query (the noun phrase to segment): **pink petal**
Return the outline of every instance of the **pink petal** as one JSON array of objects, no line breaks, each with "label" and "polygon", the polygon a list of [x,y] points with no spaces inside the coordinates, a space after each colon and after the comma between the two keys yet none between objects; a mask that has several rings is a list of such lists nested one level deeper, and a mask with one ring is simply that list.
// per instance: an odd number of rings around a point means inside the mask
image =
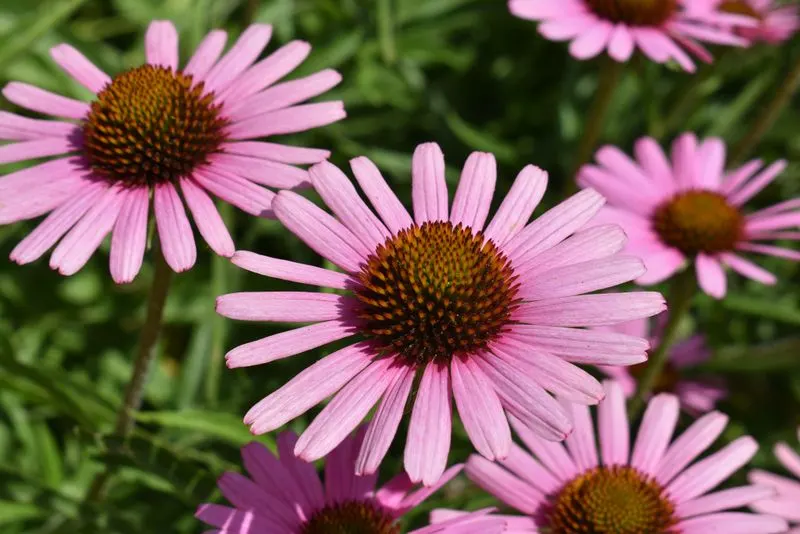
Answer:
[{"label": "pink petal", "polygon": [[406,366],[404,370],[396,375],[393,382],[389,386],[380,405],[368,426],[356,463],[356,474],[360,475],[376,473],[388,450],[397,432],[414,381],[415,371],[412,367]]},{"label": "pink petal", "polygon": [[272,202],[275,197],[274,193],[241,177],[217,167],[211,166],[195,171],[192,176],[193,180],[204,189],[229,203],[254,216],[267,217],[272,216]]},{"label": "pink petal", "polygon": [[466,227],[472,228],[474,233],[482,230],[489,211],[496,181],[496,161],[493,155],[488,153],[474,152],[468,158],[464,166],[456,193],[454,198],[450,220],[453,225],[461,224]]},{"label": "pink petal", "polygon": [[251,272],[278,279],[319,286],[340,289],[348,289],[354,283],[349,276],[332,270],[264,256],[248,251],[237,251],[232,258],[232,263]]},{"label": "pink petal", "polygon": [[109,187],[105,182],[94,182],[81,188],[71,197],[50,213],[46,219],[41,223],[13,249],[10,256],[11,260],[19,264],[25,264],[34,261],[40,257],[49,249],[81,219],[97,202]]},{"label": "pink petal", "polygon": [[624,394],[618,384],[612,381],[604,382],[606,397],[600,404],[598,408],[598,431],[603,465],[607,466],[618,465],[627,465],[629,457],[629,424],[626,411]]},{"label": "pink petal", "polygon": [[348,272],[360,272],[361,265],[372,252],[363,245],[354,234],[332,216],[325,212],[308,200],[290,191],[280,191],[273,204],[276,215],[286,228],[302,240],[316,252]]},{"label": "pink petal", "polygon": [[367,249],[374,250],[385,242],[390,236],[389,231],[364,203],[361,199],[352,183],[342,171],[332,164],[326,161],[313,166],[309,172],[314,188],[320,195],[325,203],[342,223],[357,236]]},{"label": "pink petal", "polygon": [[302,513],[302,519],[307,519],[313,514],[316,503],[312,503],[307,497],[290,468],[277,458],[262,443],[252,442],[242,448],[243,465],[259,488],[273,496],[299,507]]},{"label": "pink petal", "polygon": [[272,431],[304,413],[327,397],[336,392],[371,363],[374,354],[370,346],[364,343],[357,343],[328,355],[306,368],[283,386],[254,405],[246,414],[244,420],[254,434],[261,434]]},{"label": "pink petal", "polygon": [[412,168],[412,197],[415,221],[420,225],[425,222],[444,221],[448,220],[448,196],[445,178],[445,167],[444,156],[438,145],[434,143],[427,143],[417,146],[413,155]]},{"label": "pink petal", "polygon": [[238,473],[226,472],[219,478],[218,483],[219,488],[226,499],[239,509],[252,510],[259,510],[259,516],[265,516],[281,524],[283,530],[288,527],[293,530],[299,526],[299,519],[293,509],[276,496],[270,495],[249,479]]},{"label": "pink petal", "polygon": [[735,192],[728,197],[728,201],[735,206],[741,206],[761,191],[781,173],[785,170],[788,164],[785,160],[780,160],[775,162],[750,180]]},{"label": "pink petal", "polygon": [[419,387],[411,416],[404,456],[404,466],[411,480],[429,486],[435,483],[444,473],[450,448],[451,426],[450,386],[447,367],[431,362],[425,368]]},{"label": "pink petal", "polygon": [[26,161],[42,157],[62,155],[76,150],[76,146],[71,139],[63,138],[41,138],[34,140],[15,143],[11,143],[0,146],[0,164]]},{"label": "pink petal", "polygon": [[[329,454],[325,462],[325,478],[326,500],[330,503],[339,503],[363,498],[374,489],[376,477],[372,475],[361,477],[356,476],[354,470],[354,463],[356,452],[361,440],[361,432],[346,439]],[[361,481],[367,481],[371,483],[367,489]],[[367,490],[359,494],[360,489]]]},{"label": "pink petal", "polygon": [[571,40],[597,24],[597,17],[592,14],[584,12],[580,12],[572,15],[549,19],[544,21],[538,26],[538,30],[541,35],[550,40],[557,41],[564,41]]},{"label": "pink petal", "polygon": [[479,453],[490,460],[507,457],[511,443],[511,432],[502,405],[491,383],[474,362],[454,355],[451,362],[452,387],[457,409],[471,442]]},{"label": "pink petal", "polygon": [[636,283],[642,285],[651,285],[659,283],[669,278],[679,270],[687,260],[682,253],[676,249],[664,246],[656,249],[649,253],[645,259],[646,271],[643,275],[636,279]]},{"label": "pink petal", "polygon": [[395,233],[412,226],[413,222],[408,212],[383,178],[377,167],[367,157],[359,157],[349,161],[355,177],[364,193],[370,201],[373,207],[391,232]]},{"label": "pink petal", "polygon": [[579,2],[561,2],[558,4],[553,4],[547,0],[509,0],[509,6],[510,12],[518,17],[535,20],[541,20],[575,14],[586,11]]},{"label": "pink petal", "polygon": [[269,363],[277,360],[296,355],[341,339],[347,338],[355,333],[352,326],[347,322],[339,320],[331,320],[289,330],[268,336],[259,340],[240,345],[226,354],[226,363],[229,368],[247,367]]},{"label": "pink petal", "polygon": [[722,261],[732,269],[742,275],[746,277],[767,285],[773,285],[778,282],[775,275],[738,255],[727,253],[720,256]]},{"label": "pink petal", "polygon": [[81,269],[100,245],[103,240],[111,231],[122,207],[124,197],[121,188],[117,186],[111,186],[103,195],[66,235],[55,249],[50,260],[50,266],[62,275],[69,276]]},{"label": "pink petal", "polygon": [[308,172],[294,166],[253,157],[220,153],[212,155],[209,159],[214,168],[226,171],[232,175],[237,175],[249,181],[262,185],[279,189],[283,188],[288,189],[305,186],[309,184]]},{"label": "pink petal", "polygon": [[131,282],[140,271],[145,251],[147,238],[149,201],[149,190],[144,186],[126,191],[120,214],[115,224],[111,240],[110,269],[113,280],[119,284]]},{"label": "pink petal", "polygon": [[193,76],[196,85],[198,81],[202,81],[220,56],[227,40],[227,33],[221,30],[214,30],[207,34],[198,46],[190,60],[183,70],[184,73]]},{"label": "pink petal", "polygon": [[768,486],[751,485],[732,488],[713,493],[682,503],[676,507],[676,514],[682,518],[686,518],[743,507],[757,501],[774,496],[774,489]]},{"label": "pink petal", "polygon": [[463,464],[457,464],[447,469],[441,477],[432,485],[427,487],[423,487],[405,496],[398,505],[394,513],[403,514],[416,507],[444,486],[463,470]]},{"label": "pink petal", "polygon": [[148,64],[158,66],[168,67],[174,71],[178,69],[178,35],[175,27],[170,21],[159,21],[157,20],[150,23],[146,32],[145,39],[145,50]]},{"label": "pink petal", "polygon": [[569,51],[572,56],[578,59],[588,59],[597,56],[608,44],[614,26],[608,22],[600,19],[596,24],[582,33],[570,44]]},{"label": "pink petal", "polygon": [[774,449],[775,456],[787,469],[797,477],[800,478],[800,456],[796,453],[785,443],[777,443]]},{"label": "pink petal", "polygon": [[678,421],[680,407],[678,400],[674,395],[664,394],[658,394],[649,401],[637,436],[632,455],[630,465],[634,467],[643,473],[654,473],[667,450],[669,443]]},{"label": "pink petal", "polygon": [[[508,456],[498,462],[504,467],[519,478],[529,484],[534,488],[544,494],[552,494],[558,491],[564,483],[557,478],[545,467],[517,444],[512,443]],[[584,409],[588,411],[587,407],[571,404],[578,409]],[[574,435],[574,431],[567,439],[567,445],[570,446],[570,440]],[[571,447],[569,452],[573,454]]]},{"label": "pink petal", "polygon": [[786,521],[778,517],[738,512],[726,512],[701,516],[682,521],[675,527],[685,534],[712,534],[719,532],[726,534],[773,534],[785,532],[788,526]]},{"label": "pink petal", "polygon": [[60,44],[50,49],[50,54],[54,61],[68,74],[82,85],[95,94],[99,93],[103,88],[111,82],[111,78],[92,63],[82,54],[73,47],[67,44]]},{"label": "pink petal", "polygon": [[700,253],[696,259],[695,265],[700,288],[707,294],[717,299],[723,298],[726,293],[726,277],[720,261],[716,258]]},{"label": "pink petal", "polygon": [[296,133],[327,125],[342,119],[346,116],[342,101],[331,101],[318,103],[298,105],[258,115],[232,124],[227,130],[229,139],[242,140],[277,135]]},{"label": "pink petal", "polygon": [[281,464],[290,472],[297,481],[300,488],[313,509],[318,509],[324,506],[325,497],[323,486],[317,473],[315,466],[299,459],[294,454],[294,448],[298,438],[294,432],[290,431],[285,431],[278,434],[276,441]]},{"label": "pink petal", "polygon": [[729,195],[738,189],[743,185],[762,167],[763,163],[759,158],[748,162],[740,168],[730,172],[724,177],[720,190],[724,194]]},{"label": "pink petal", "polygon": [[512,508],[526,514],[534,514],[545,499],[545,495],[527,483],[521,480],[498,465],[478,455],[472,455],[467,462],[466,467],[467,476],[477,485],[485,491],[493,495]]},{"label": "pink petal", "polygon": [[81,132],[75,124],[61,121],[32,119],[4,111],[0,111],[0,139],[14,141],[25,141],[43,139],[61,138],[68,139],[73,138]]},{"label": "pink petal", "polygon": [[638,140],[634,146],[634,150],[636,157],[644,172],[661,191],[665,196],[670,195],[674,192],[674,186],[671,166],[659,144],[652,137],[643,137]]},{"label": "pink petal", "polygon": [[222,152],[247,156],[283,163],[294,165],[311,164],[317,163],[326,159],[330,156],[330,152],[326,150],[291,146],[273,143],[253,141],[239,142],[223,143],[220,148]]},{"label": "pink petal", "polygon": [[672,159],[674,176],[679,190],[686,190],[691,189],[696,182],[696,178],[697,168],[696,164],[697,156],[697,139],[695,135],[690,133],[685,133],[678,137],[674,142],[672,148]]},{"label": "pink petal", "polygon": [[662,485],[666,485],[670,480],[710,446],[722,432],[727,424],[728,417],[718,412],[710,412],[697,420],[672,443],[660,463],[655,477]]},{"label": "pink petal", "polygon": [[182,272],[191,268],[196,260],[196,248],[191,226],[177,191],[171,183],[163,183],[155,186],[154,197],[154,210],[159,237],[161,244],[161,250],[168,265],[176,272]]},{"label": "pink petal", "polygon": [[180,182],[181,190],[197,227],[200,233],[213,251],[222,257],[231,257],[235,250],[234,244],[222,218],[213,201],[193,179],[185,179]]},{"label": "pink petal", "polygon": [[760,217],[754,220],[747,219],[746,224],[746,231],[750,234],[758,234],[766,231],[800,227],[800,212],[790,212]]},{"label": "pink petal", "polygon": [[562,443],[546,440],[541,436],[533,432],[519,421],[519,420],[512,416],[510,420],[515,431],[525,445],[546,468],[551,472],[563,483],[569,481],[579,474],[579,470],[577,465],[564,447]]},{"label": "pink petal", "polygon": [[341,389],[304,431],[295,447],[295,454],[301,459],[311,462],[325,456],[347,437],[362,421],[379,400],[395,377],[404,372],[405,367],[396,364],[393,358],[381,358],[376,360]]},{"label": "pink petal", "polygon": [[275,518],[255,514],[251,511],[241,511],[230,507],[213,504],[203,504],[196,510],[195,517],[206,523],[220,528],[222,530],[213,530],[206,533],[221,534],[251,534],[258,532],[278,531],[286,526],[277,522]]},{"label": "pink petal", "polygon": [[617,24],[614,28],[610,37],[608,47],[609,55],[616,60],[620,62],[627,62],[633,54],[635,43],[632,35],[624,24]]},{"label": "pink petal", "polygon": [[548,177],[546,172],[532,165],[527,165],[517,176],[511,188],[501,204],[485,232],[486,239],[493,240],[497,245],[502,245],[511,239],[526,226],[533,212],[541,200],[547,187]]},{"label": "pink petal", "polygon": [[665,301],[659,293],[651,292],[629,292],[616,294],[610,293],[548,299],[522,304],[515,314],[515,319],[526,323],[549,326],[597,326],[608,325],[656,315],[666,309]]},{"label": "pink petal", "polygon": [[697,188],[717,191],[721,187],[725,164],[726,152],[726,147],[724,141],[718,138],[708,138],[702,143],[698,149],[698,156],[699,156],[697,173],[695,179],[695,184]]},{"label": "pink petal", "polygon": [[339,319],[351,298],[340,295],[328,293],[296,292],[249,292],[231,293],[217,297],[216,304],[216,312],[228,318],[239,320],[273,322],[302,322],[325,321]]},{"label": "pink petal", "polygon": [[594,429],[591,414],[589,408],[583,405],[563,401],[574,421],[575,429],[565,440],[566,445],[579,470],[584,471],[597,467],[599,463],[597,446],[595,442]]},{"label": "pink petal", "polygon": [[88,114],[90,107],[88,103],[80,101],[50,92],[32,85],[20,82],[10,82],[4,87],[2,94],[11,102],[21,107],[47,115],[72,119],[81,120]]},{"label": "pink petal", "polygon": [[244,31],[230,50],[217,62],[204,79],[206,91],[219,93],[231,83],[255,61],[269,41],[272,33],[272,26],[263,24],[253,24]]},{"label": "pink petal", "polygon": [[633,280],[645,273],[645,266],[640,259],[630,256],[613,256],[613,257],[579,263],[537,274],[536,276],[523,278],[520,294],[522,298],[533,300],[579,295],[616,286]]}]

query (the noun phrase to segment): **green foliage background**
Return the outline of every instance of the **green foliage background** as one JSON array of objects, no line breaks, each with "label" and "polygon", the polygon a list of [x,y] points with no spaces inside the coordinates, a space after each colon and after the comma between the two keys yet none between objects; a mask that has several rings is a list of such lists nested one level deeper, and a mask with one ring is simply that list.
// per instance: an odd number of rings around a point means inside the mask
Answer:
[{"label": "green foliage background", "polygon": [[[191,517],[197,504],[219,498],[214,479],[225,469],[239,469],[238,447],[252,439],[240,419],[248,407],[330,349],[251,369],[226,370],[223,354],[235,345],[282,330],[283,325],[236,324],[215,315],[213,297],[226,292],[290,287],[239,270],[199,243],[197,267],[177,277],[166,310],[166,326],[135,435],[122,454],[108,435],[130,368],[152,270],[147,266],[132,285],[115,286],[108,275],[107,246],[79,274],[66,279],[49,270],[45,259],[25,268],[0,260],[0,528],[5,534],[199,532],[203,527]],[[558,201],[574,164],[575,148],[597,83],[599,62],[572,61],[564,45],[539,38],[534,24],[513,18],[499,0],[0,0],[0,79],[20,80],[75,97],[89,97],[48,59],[49,47],[69,41],[112,75],[139,64],[143,58],[142,33],[152,18],[172,19],[180,29],[183,61],[209,28],[221,27],[238,36],[248,19],[275,25],[270,51],[290,39],[306,39],[315,46],[310,58],[292,77],[331,67],[341,71],[345,81],[325,98],[343,98],[350,116],[338,124],[287,140],[293,143],[330,148],[338,165],[357,155],[369,155],[386,173],[403,198],[408,200],[410,155],[417,143],[435,139],[447,153],[451,185],[470,150],[493,151],[500,165],[499,199],[523,165],[532,162],[550,171],[551,183],[544,205]],[[751,432],[763,445],[753,464],[774,468],[770,444],[779,439],[791,440],[800,421],[800,296],[798,263],[767,258],[759,262],[780,277],[778,287],[764,287],[732,276],[730,295],[720,303],[698,297],[695,317],[683,327],[705,332],[718,353],[706,369],[727,377],[733,395],[720,406],[733,419],[724,440]],[[720,136],[733,143],[740,139],[800,53],[798,40],[785,46],[721,51],[721,61],[695,76],[637,59],[628,65],[612,105],[603,139],[630,151],[634,139],[649,133],[667,142],[681,130]],[[754,202],[765,205],[800,194],[800,100],[796,97],[755,151],[767,161],[787,157],[790,168]],[[223,210],[239,248],[314,264],[321,260],[273,221],[253,219],[226,206]],[[426,509],[441,505],[475,508],[494,502],[461,478],[426,503]],[[83,503],[89,482],[105,461],[121,467],[104,505]],[[5,259],[15,243],[32,228],[32,223],[0,227],[0,255]],[[457,427],[450,461],[464,460],[471,450],[462,430]],[[403,440],[400,436],[382,470],[386,477],[399,471]],[[291,425],[300,431],[310,419],[302,418]],[[259,438],[271,447],[271,435]],[[411,522],[424,520],[424,509]]]}]

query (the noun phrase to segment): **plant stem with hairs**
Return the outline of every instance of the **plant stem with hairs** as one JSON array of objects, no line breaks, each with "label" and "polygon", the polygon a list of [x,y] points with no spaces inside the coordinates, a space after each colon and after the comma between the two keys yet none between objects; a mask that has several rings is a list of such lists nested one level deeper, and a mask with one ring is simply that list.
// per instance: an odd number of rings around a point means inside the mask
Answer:
[{"label": "plant stem with hairs", "polygon": [[738,163],[745,159],[758,143],[764,135],[772,126],[797,89],[800,84],[800,56],[789,71],[786,77],[775,93],[774,97],[763,109],[761,113],[745,135],[735,146],[732,152],[732,162]]},{"label": "plant stem with hairs", "polygon": [[623,64],[609,58],[604,58],[600,71],[597,90],[594,96],[577,150],[574,165],[565,182],[564,190],[566,194],[572,194],[577,190],[576,175],[580,168],[589,161],[605,125],[605,119],[623,70]]},{"label": "plant stem with hairs", "polygon": [[[126,388],[122,404],[118,412],[113,434],[120,438],[127,438],[131,433],[135,424],[135,413],[141,406],[143,394],[149,372],[156,355],[156,347],[162,325],[163,313],[172,278],[172,270],[167,264],[159,247],[154,247],[154,274],[149,294],[146,318],[139,337],[137,352],[131,378]],[[111,471],[108,465],[93,481],[87,497],[87,501],[98,501],[102,499]]]},{"label": "plant stem with hairs", "polygon": [[680,323],[690,308],[692,300],[697,290],[697,284],[694,269],[690,266],[674,277],[670,286],[667,298],[669,316],[659,345],[651,353],[647,364],[638,383],[636,394],[631,403],[630,409],[631,417],[635,417],[643,409],[648,396],[652,391],[668,360],[670,351],[677,339],[678,329]]}]

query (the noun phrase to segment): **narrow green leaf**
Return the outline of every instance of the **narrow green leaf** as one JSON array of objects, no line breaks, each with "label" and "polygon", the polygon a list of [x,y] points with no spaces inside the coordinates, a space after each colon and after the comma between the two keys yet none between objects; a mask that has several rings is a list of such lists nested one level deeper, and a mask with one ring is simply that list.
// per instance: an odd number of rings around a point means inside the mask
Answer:
[{"label": "narrow green leaf", "polygon": [[791,338],[755,347],[738,346],[725,348],[718,351],[708,363],[698,367],[698,372],[716,372],[720,371],[729,372],[770,372],[785,371],[791,369],[800,369],[800,358],[796,355],[800,354],[800,338]]},{"label": "narrow green leaf", "polygon": [[[195,431],[230,443],[237,446],[241,446],[258,438],[252,435],[239,417],[229,413],[213,412],[201,410],[185,410],[181,411],[144,412],[137,414],[137,420],[143,423],[151,423],[167,428]],[[266,445],[271,449],[275,450],[274,442],[270,438],[262,437],[257,439]]]},{"label": "narrow green leaf", "polygon": [[730,295],[722,302],[723,306],[730,310],[741,312],[794,325],[800,325],[800,309],[787,302],[777,302],[773,299],[765,299],[753,297]]},{"label": "narrow green leaf", "polygon": [[46,511],[33,504],[9,501],[0,501],[0,525],[8,525],[44,516]]}]

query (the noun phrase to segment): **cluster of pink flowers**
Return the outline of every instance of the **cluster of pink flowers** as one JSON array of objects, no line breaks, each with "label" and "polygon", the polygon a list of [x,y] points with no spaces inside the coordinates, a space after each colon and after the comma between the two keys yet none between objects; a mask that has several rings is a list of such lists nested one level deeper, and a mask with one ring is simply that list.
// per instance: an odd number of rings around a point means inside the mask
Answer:
[{"label": "cluster of pink flowers", "polygon": [[[713,491],[750,460],[758,446],[748,435],[697,461],[724,431],[727,417],[712,408],[726,395],[725,385],[708,378],[686,379],[680,370],[705,362],[711,353],[700,333],[671,346],[631,448],[625,399],[635,393],[638,375],[668,336],[663,332],[665,300],[659,292],[614,290],[623,283],[657,284],[693,267],[701,291],[719,300],[727,295],[726,267],[752,280],[773,285],[778,278],[743,255],[752,253],[800,261],[800,251],[762,242],[799,240],[800,198],[746,213],[745,205],[787,167],[783,160],[764,167],[759,159],[729,170],[724,141],[685,133],[674,141],[670,156],[650,137],[635,142],[633,159],[614,146],[603,146],[575,177],[583,190],[533,217],[548,185],[548,173],[532,165],[523,168],[493,214],[497,168],[493,154],[476,152],[467,157],[452,199],[446,183],[444,154],[435,142],[417,146],[410,167],[413,211],[407,210],[374,163],[362,156],[349,161],[353,179],[327,160],[328,151],[266,142],[265,137],[304,131],[345,118],[342,101],[303,103],[335,87],[342,78],[332,69],[281,83],[311,52],[308,43],[294,40],[259,61],[272,33],[268,25],[253,25],[224,53],[226,33],[211,31],[184,67],[179,67],[177,30],[169,21],[151,23],[145,36],[146,64],[110,78],[70,45],[55,46],[50,55],[67,74],[96,95],[89,103],[16,82],[8,83],[2,94],[22,108],[56,118],[48,121],[0,111],[0,164],[49,157],[47,161],[0,177],[0,225],[46,216],[10,253],[14,263],[32,263],[52,248],[50,267],[67,276],[82,268],[110,233],[110,272],[116,283],[132,282],[144,264],[151,198],[161,255],[174,272],[189,270],[197,260],[194,234],[184,204],[209,248],[245,270],[314,288],[218,295],[216,311],[229,319],[299,325],[234,348],[226,356],[230,369],[272,363],[344,340],[345,345],[313,363],[248,410],[243,420],[254,434],[271,433],[331,398],[299,437],[287,431],[277,435],[278,457],[255,442],[242,450],[249,477],[227,472],[218,485],[231,506],[203,504],[196,516],[222,534],[398,534],[400,518],[456,476],[462,466],[449,466],[454,410],[476,452],[465,465],[468,478],[523,515],[437,510],[417,533],[488,534],[504,532],[742,534],[785,533],[789,520],[799,521],[800,484],[760,470],[750,473],[752,485]],[[638,49],[655,62],[675,61],[689,72],[696,68],[687,51],[709,62],[712,56],[699,42],[740,46],[788,39],[800,26],[797,10],[765,0],[509,0],[511,13],[540,22],[539,33],[553,40],[571,40],[570,54],[583,60],[604,52],[623,63]],[[212,195],[256,217],[272,217],[334,267],[329,269],[236,249]],[[376,490],[377,473],[409,411],[402,472]],[[800,478],[800,457],[781,443],[774,452],[788,470]],[[673,441],[681,407],[698,419]],[[295,190],[312,186],[326,207],[320,207]],[[583,364],[615,379],[602,384]],[[324,483],[311,462],[325,458]],[[590,410],[596,404],[598,447]],[[512,429],[529,450],[513,443]]]}]

